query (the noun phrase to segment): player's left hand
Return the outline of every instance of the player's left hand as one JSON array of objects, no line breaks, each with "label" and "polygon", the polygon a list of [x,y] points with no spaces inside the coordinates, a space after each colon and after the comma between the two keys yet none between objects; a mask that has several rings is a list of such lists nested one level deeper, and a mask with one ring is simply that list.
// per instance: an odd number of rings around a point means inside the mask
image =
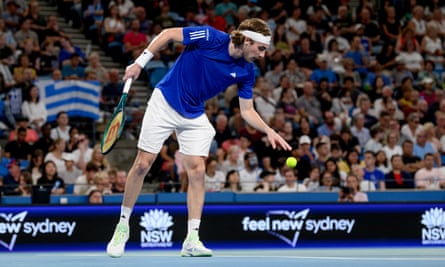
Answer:
[{"label": "player's left hand", "polygon": [[290,145],[275,131],[272,129],[271,129],[267,131],[267,138],[272,146],[273,149],[276,149],[278,145],[279,146],[281,147],[285,150],[290,150],[292,149]]}]

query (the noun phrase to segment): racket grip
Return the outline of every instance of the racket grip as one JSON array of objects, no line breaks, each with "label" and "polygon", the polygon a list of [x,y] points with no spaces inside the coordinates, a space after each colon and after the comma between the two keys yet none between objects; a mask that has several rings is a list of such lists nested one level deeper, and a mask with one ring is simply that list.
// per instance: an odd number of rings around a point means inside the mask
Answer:
[{"label": "racket grip", "polygon": [[130,78],[126,80],[124,85],[123,92],[125,94],[127,94],[129,91],[133,80],[134,79]]}]

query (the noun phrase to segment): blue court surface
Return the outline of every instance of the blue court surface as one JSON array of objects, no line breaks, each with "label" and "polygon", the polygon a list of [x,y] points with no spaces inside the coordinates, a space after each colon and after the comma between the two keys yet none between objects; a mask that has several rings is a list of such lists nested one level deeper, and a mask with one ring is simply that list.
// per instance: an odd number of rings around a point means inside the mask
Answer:
[{"label": "blue court surface", "polygon": [[21,267],[101,267],[105,266],[110,267],[118,266],[133,267],[139,266],[150,267],[164,266],[185,267],[207,266],[218,267],[234,267],[238,266],[247,267],[259,267],[266,266],[283,267],[287,266],[298,267],[313,267],[317,266],[342,267],[348,266],[361,267],[388,266],[395,267],[399,266],[408,267],[445,267],[445,248],[380,248],[378,249],[296,249],[290,250],[286,249],[268,250],[220,250],[214,251],[214,257],[202,258],[183,258],[178,255],[180,251],[129,251],[124,257],[116,259],[110,258],[103,252],[58,252],[50,253],[44,252],[34,253],[30,252],[0,253],[0,259],[2,266]]}]

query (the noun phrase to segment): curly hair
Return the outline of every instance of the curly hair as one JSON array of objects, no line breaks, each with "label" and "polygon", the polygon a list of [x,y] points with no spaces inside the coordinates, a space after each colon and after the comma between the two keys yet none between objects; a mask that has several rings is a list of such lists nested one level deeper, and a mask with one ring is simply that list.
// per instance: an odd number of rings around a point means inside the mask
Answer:
[{"label": "curly hair", "polygon": [[252,19],[247,19],[241,22],[242,23],[238,26],[237,30],[232,31],[231,35],[231,39],[235,46],[239,46],[242,45],[246,37],[242,34],[241,35],[241,31],[246,30],[254,31],[255,32],[260,33],[266,36],[270,36],[273,34],[272,33],[267,23],[260,19],[256,18],[250,18]]}]

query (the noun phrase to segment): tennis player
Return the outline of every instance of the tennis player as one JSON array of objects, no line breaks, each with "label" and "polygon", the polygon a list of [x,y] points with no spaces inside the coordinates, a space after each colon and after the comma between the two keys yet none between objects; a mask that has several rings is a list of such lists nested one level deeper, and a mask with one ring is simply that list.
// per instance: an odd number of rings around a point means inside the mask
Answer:
[{"label": "tennis player", "polygon": [[263,121],[254,109],[252,100],[255,77],[253,61],[264,56],[271,42],[271,30],[265,22],[257,18],[244,20],[230,35],[207,26],[176,28],[165,29],[152,41],[135,62],[127,67],[123,79],[137,78],[144,67],[152,58],[154,53],[158,51],[171,41],[182,42],[186,47],[171,69],[157,85],[147,105],[138,142],[138,154],[128,174],[121,211],[121,215],[113,236],[107,247],[107,254],[112,257],[120,257],[124,254],[125,244],[129,237],[129,221],[131,213],[143,184],[144,179],[166,139],[175,131],[189,181],[187,198],[188,216],[188,232],[181,251],[181,256],[212,256],[212,251],[200,243],[199,232],[205,192],[204,178],[205,170],[205,163],[215,131],[204,112],[205,101],[215,96],[233,84],[237,83],[241,114],[249,124],[267,134],[268,141],[274,149],[279,146],[286,150],[291,150],[289,144]]}]

